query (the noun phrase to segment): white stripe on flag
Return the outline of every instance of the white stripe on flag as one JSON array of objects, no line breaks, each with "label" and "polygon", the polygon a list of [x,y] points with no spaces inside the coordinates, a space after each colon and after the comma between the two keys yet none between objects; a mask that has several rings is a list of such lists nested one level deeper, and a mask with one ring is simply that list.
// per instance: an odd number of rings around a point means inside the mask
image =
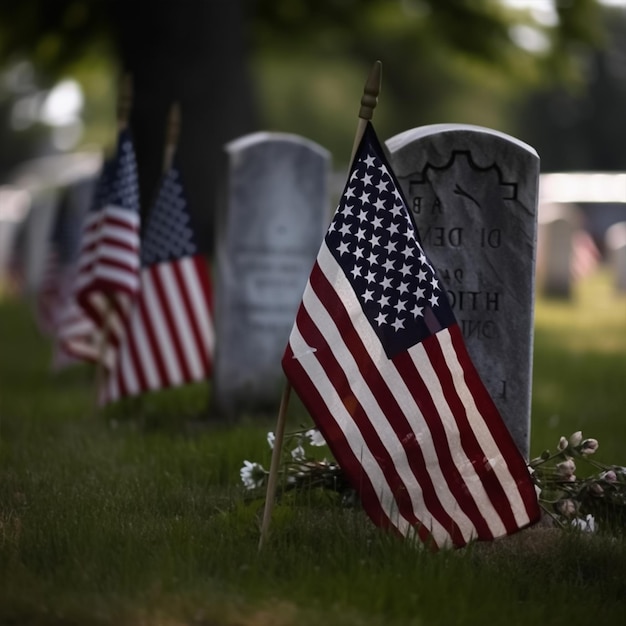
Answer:
[{"label": "white stripe on flag", "polygon": [[[412,526],[405,518],[400,515],[393,493],[381,468],[351,416],[346,409],[344,403],[337,393],[331,381],[300,333],[298,328],[295,324],[290,335],[289,343],[295,355],[302,355],[296,358],[311,379],[315,381],[325,405],[340,427],[345,439],[345,445],[349,446],[353,454],[359,461],[367,475],[377,489],[375,489],[381,508],[390,521],[403,535],[407,534]],[[443,533],[443,528],[438,530]]]}]

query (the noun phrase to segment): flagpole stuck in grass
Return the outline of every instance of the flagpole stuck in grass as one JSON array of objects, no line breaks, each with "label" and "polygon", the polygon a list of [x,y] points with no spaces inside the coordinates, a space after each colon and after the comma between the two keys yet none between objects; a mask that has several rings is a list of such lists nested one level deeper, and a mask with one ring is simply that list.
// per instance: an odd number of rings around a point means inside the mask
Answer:
[{"label": "flagpole stuck in grass", "polygon": [[[277,480],[285,429],[287,409],[291,390],[291,383],[286,381],[282,396],[277,420],[273,450],[268,479],[267,488],[258,549],[262,549],[267,537],[277,489]],[[382,72],[382,65],[381,61],[376,61],[372,67],[366,81],[361,99],[361,106],[358,115],[359,119],[354,141],[350,163],[354,160],[354,156],[358,147],[368,122],[372,119],[374,110],[377,104],[380,91]]]}]

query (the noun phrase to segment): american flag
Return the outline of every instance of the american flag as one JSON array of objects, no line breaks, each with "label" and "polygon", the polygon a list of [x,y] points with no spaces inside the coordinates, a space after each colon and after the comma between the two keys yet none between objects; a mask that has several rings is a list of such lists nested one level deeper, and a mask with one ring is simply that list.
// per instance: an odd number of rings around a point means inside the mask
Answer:
[{"label": "american flag", "polygon": [[119,398],[208,379],[211,373],[214,345],[212,290],[207,260],[199,251],[198,241],[193,229],[179,170],[175,164],[166,174],[148,222],[141,248],[141,264],[140,293],[131,315],[126,322],[125,340],[118,353],[116,367],[109,377],[101,397],[104,404]]},{"label": "american flag", "polygon": [[368,123],[342,197],[319,252],[303,296],[282,362],[284,371],[326,439],[336,459],[359,494],[366,512],[376,524],[439,547],[462,546],[474,539],[489,540],[521,529],[540,518],[537,498],[525,462],[473,366],[441,282],[425,254],[403,196],[373,130]]},{"label": "american flag", "polygon": [[36,293],[36,317],[39,328],[43,334],[54,336],[57,332],[59,321],[70,286],[72,267],[75,262],[80,239],[80,223],[67,205],[63,198],[55,209],[55,213],[52,224],[41,280]]},{"label": "american flag", "polygon": [[113,159],[106,163],[99,181],[92,208],[84,222],[75,288],[76,300],[93,322],[109,349],[105,364],[112,368],[114,350],[122,341],[123,321],[128,315],[139,288],[139,194],[135,153],[129,130],[122,130],[119,135],[116,153]]}]

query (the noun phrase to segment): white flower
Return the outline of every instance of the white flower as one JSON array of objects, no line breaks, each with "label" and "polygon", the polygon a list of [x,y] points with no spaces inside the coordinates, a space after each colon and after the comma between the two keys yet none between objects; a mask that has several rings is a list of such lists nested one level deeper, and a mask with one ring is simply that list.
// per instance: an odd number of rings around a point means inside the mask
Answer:
[{"label": "white flower", "polygon": [[291,455],[294,461],[301,461],[305,460],[305,451],[302,447],[302,446],[299,445],[291,451]]},{"label": "white flower", "polygon": [[251,490],[262,486],[265,480],[266,470],[258,463],[244,460],[244,465],[240,470],[241,479],[246,489]]},{"label": "white flower", "polygon": [[587,514],[584,519],[580,518],[574,518],[571,522],[572,526],[581,530],[581,531],[595,533],[595,519],[592,514]]},{"label": "white flower", "polygon": [[576,447],[581,443],[582,439],[582,431],[577,431],[571,435],[569,439],[569,444],[572,448]]},{"label": "white flower", "polygon": [[564,450],[568,447],[568,441],[566,437],[562,436],[561,436],[557,447],[559,451],[563,451]]},{"label": "white flower", "polygon": [[271,431],[267,433],[267,441],[270,448],[271,449],[273,450],[274,446],[275,438],[275,434]]},{"label": "white flower", "polygon": [[581,450],[581,454],[586,456],[595,453],[599,446],[598,440],[591,438],[587,438],[582,443]]},{"label": "white flower", "polygon": [[322,446],[326,445],[326,442],[318,429],[311,429],[305,432],[305,436],[309,439],[309,443],[313,446]]}]

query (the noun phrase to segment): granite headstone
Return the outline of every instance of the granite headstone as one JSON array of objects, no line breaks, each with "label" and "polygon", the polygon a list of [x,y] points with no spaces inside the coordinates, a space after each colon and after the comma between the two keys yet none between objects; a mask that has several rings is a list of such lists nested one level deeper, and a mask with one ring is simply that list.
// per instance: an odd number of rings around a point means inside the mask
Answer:
[{"label": "granite headstone", "polygon": [[415,128],[395,136],[386,142],[392,165],[406,196],[425,250],[447,288],[449,298],[474,363],[522,454],[528,458],[529,449],[537,216],[539,157],[533,148],[510,136],[488,128],[457,124],[441,124]]},{"label": "granite headstone", "polygon": [[614,287],[618,293],[626,293],[626,222],[618,222],[609,227],[606,232],[605,239],[605,244],[608,262],[612,272]]},{"label": "granite headstone", "polygon": [[330,153],[310,140],[293,134],[260,132],[239,138],[225,146],[223,184],[218,201],[218,212],[216,218],[215,301],[216,348],[213,383],[214,408],[218,414],[232,418],[245,411],[275,410],[285,379],[280,364],[300,301],[330,217]]},{"label": "granite headstone", "polygon": [[568,299],[572,296],[574,239],[580,221],[577,206],[563,203],[542,203],[539,208],[538,227],[537,278],[539,290],[545,297],[554,298]]}]

